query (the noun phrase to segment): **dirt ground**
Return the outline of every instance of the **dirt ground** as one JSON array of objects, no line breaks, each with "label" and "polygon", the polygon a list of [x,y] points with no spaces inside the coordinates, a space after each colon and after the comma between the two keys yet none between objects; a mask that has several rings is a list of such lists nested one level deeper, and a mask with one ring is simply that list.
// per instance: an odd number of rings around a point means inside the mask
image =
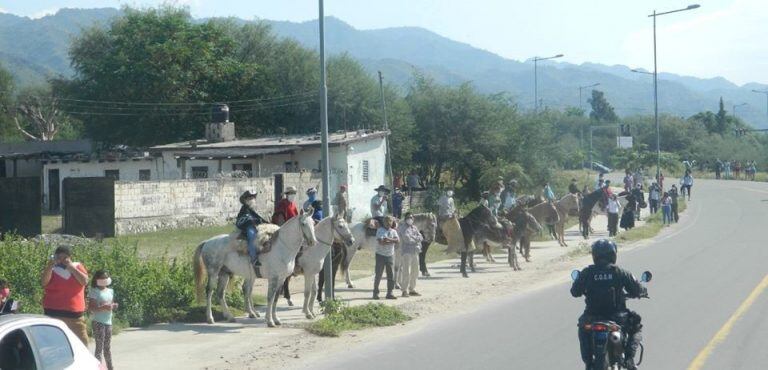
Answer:
[{"label": "dirt ground", "polygon": [[[112,349],[115,366],[125,369],[142,369],[164,367],[192,369],[225,369],[302,368],[310,367],[314,360],[353,348],[382,336],[391,337],[418,330],[434,320],[443,320],[471,310],[478,305],[506,296],[520,294],[571,279],[569,270],[582,267],[590,262],[583,249],[588,245],[578,234],[578,227],[573,227],[565,232],[569,247],[559,247],[555,241],[536,242],[532,246],[532,262],[526,262],[520,257],[523,271],[513,271],[506,262],[506,254],[496,254],[496,263],[486,262],[481,255],[476,257],[477,271],[466,280],[459,275],[456,258],[430,264],[431,278],[419,278],[417,289],[423,296],[379,301],[397,306],[414,319],[406,323],[392,327],[348,332],[337,338],[323,338],[308,333],[302,328],[308,321],[301,312],[303,280],[295,278],[292,283],[294,307],[288,307],[282,298],[279,303],[279,315],[284,324],[278,328],[267,328],[262,319],[238,318],[237,323],[195,324],[161,324],[139,329],[128,329],[112,339]],[[340,280],[337,285],[337,296],[355,305],[371,302],[373,280],[371,276],[355,280],[355,289],[347,289]],[[605,217],[600,216],[593,220],[594,238],[607,237]],[[640,242],[621,246],[621,249],[632,248],[644,242]],[[257,292],[266,290],[262,284],[256,287]],[[319,314],[319,306],[315,305],[315,312]]]}]

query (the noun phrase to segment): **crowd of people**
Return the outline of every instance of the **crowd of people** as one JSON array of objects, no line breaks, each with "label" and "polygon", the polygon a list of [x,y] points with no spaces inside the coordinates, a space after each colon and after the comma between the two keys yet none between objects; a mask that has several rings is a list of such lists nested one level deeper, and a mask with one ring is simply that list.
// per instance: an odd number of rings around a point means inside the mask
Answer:
[{"label": "crowd of people", "polygon": [[734,180],[744,180],[755,181],[757,170],[756,160],[746,161],[743,163],[737,160],[730,160],[722,161],[718,158],[711,166],[715,173],[715,179]]}]

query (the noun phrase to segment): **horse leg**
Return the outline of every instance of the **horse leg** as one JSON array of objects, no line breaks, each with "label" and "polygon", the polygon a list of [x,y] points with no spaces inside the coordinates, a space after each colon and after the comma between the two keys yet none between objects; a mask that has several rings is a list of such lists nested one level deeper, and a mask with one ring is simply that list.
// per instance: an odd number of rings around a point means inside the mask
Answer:
[{"label": "horse leg", "polygon": [[268,327],[274,327],[275,325],[273,318],[273,311],[272,309],[274,305],[274,299],[277,294],[277,283],[276,279],[268,279],[267,300],[266,316],[265,320]]},{"label": "horse leg", "polygon": [[282,287],[282,292],[284,297],[287,301],[288,306],[294,306],[294,305],[291,299],[289,287],[289,283],[293,275],[289,275],[285,280],[285,281]]},{"label": "horse leg", "polygon": [[276,314],[276,308],[279,296],[279,292],[278,289],[280,281],[277,277],[273,277],[275,278],[271,278],[271,280],[270,285],[274,284],[275,288],[271,310],[272,310],[272,319],[274,323],[274,325],[281,325],[281,321],[279,319]]},{"label": "horse leg", "polygon": [[255,278],[250,277],[245,279],[242,289],[245,300],[247,313],[249,318],[256,318],[260,315],[254,310],[252,297],[253,293],[253,289]]},{"label": "horse leg", "polygon": [[353,246],[347,249],[347,254],[345,259],[344,257],[344,263],[342,263],[342,270],[345,276],[346,284],[349,289],[353,289],[354,285],[351,280],[350,271],[349,271],[352,259],[357,250],[357,247],[353,245]]},{"label": "horse leg", "polygon": [[314,274],[310,275],[305,273],[304,303],[302,311],[307,319],[313,319],[314,315],[312,312],[312,307],[314,303],[315,293],[314,289],[316,289],[315,282]]},{"label": "horse leg", "polygon": [[322,303],[323,299],[323,291],[325,280],[325,272],[324,268],[320,270],[319,275],[318,282],[318,286],[317,301]]},{"label": "horse leg", "polygon": [[475,253],[474,251],[472,252],[468,252],[469,262],[470,271],[474,273],[476,272],[476,266],[474,262],[474,257]]},{"label": "horse leg", "polygon": [[461,259],[460,266],[460,273],[461,271],[463,277],[468,277],[466,270],[467,260],[467,252],[460,252]]},{"label": "horse leg", "polygon": [[216,293],[218,299],[223,312],[225,318],[230,322],[235,322],[235,318],[231,313],[229,309],[228,305],[226,301],[226,292],[230,278],[231,278],[230,274],[223,272],[219,272],[218,281],[218,285]]},{"label": "horse leg", "polygon": [[341,259],[336,259],[332,261],[332,278],[333,276],[332,285],[332,290],[335,294],[335,284],[336,276],[338,272],[341,263]]},{"label": "horse leg", "polygon": [[430,243],[422,242],[421,245],[422,248],[420,253],[419,254],[419,259],[420,269],[422,276],[426,277],[430,276],[430,275],[427,268],[426,259],[428,249],[430,245]]},{"label": "horse leg", "polygon": [[208,269],[208,274],[206,288],[206,319],[209,324],[214,324],[214,319],[212,313],[212,297],[217,289],[217,280],[215,280],[211,277],[218,275],[218,272]]},{"label": "horse leg", "polygon": [[557,227],[560,238],[561,244],[563,247],[567,247],[568,246],[565,240],[564,235],[565,234],[564,230],[565,222],[560,222],[562,223],[558,223]]}]

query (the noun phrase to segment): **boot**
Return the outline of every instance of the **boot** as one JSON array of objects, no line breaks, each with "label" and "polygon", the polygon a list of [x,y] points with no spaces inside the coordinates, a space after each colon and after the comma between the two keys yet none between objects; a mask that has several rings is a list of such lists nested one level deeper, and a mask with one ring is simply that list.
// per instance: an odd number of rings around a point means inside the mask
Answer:
[{"label": "boot", "polygon": [[262,278],[262,275],[260,270],[261,264],[258,258],[258,256],[254,257],[251,262],[254,268],[255,274],[257,278]]}]

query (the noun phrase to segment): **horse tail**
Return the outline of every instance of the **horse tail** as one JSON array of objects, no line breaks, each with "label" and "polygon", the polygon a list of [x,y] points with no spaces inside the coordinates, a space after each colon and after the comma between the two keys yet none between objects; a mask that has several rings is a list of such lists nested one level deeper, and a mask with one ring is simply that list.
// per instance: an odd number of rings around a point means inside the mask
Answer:
[{"label": "horse tail", "polygon": [[196,248],[193,260],[193,267],[194,271],[195,285],[196,300],[199,304],[203,301],[204,287],[204,283],[203,281],[206,273],[205,268],[205,263],[202,257],[202,249],[205,244],[206,243],[202,243]]}]

